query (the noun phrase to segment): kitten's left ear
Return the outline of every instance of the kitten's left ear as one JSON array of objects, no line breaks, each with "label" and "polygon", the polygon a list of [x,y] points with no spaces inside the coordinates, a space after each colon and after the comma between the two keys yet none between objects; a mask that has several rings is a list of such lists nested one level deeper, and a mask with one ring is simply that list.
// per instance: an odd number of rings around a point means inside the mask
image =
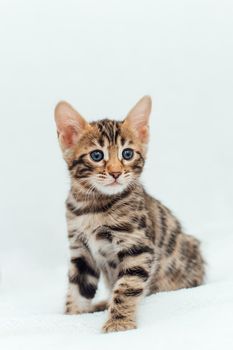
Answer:
[{"label": "kitten's left ear", "polygon": [[149,132],[149,118],[151,110],[152,105],[152,101],[150,96],[144,96],[143,98],[139,100],[137,104],[131,109],[124,121],[123,125],[124,125],[131,129],[135,133],[142,143],[146,143],[148,142]]}]

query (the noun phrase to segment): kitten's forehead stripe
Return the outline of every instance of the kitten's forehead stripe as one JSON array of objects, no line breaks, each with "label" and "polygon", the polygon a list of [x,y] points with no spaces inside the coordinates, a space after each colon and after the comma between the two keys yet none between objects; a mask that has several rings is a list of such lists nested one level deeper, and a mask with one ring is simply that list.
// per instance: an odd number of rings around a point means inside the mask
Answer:
[{"label": "kitten's forehead stripe", "polygon": [[121,142],[121,144],[123,147],[126,142],[125,138],[121,136],[120,140]]},{"label": "kitten's forehead stripe", "polygon": [[118,137],[121,136],[121,128],[122,122],[118,121],[115,121],[107,119],[103,119],[96,122],[92,122],[91,125],[94,126],[96,125],[98,130],[100,133],[101,134],[98,139],[99,144],[100,144],[102,148],[105,144],[104,139],[108,139],[107,140],[110,145],[115,144],[117,144]]}]

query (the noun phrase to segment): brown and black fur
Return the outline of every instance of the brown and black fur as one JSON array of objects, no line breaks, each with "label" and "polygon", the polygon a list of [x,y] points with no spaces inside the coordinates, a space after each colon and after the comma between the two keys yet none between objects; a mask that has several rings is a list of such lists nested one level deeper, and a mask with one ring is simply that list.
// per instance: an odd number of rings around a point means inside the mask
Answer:
[{"label": "brown and black fur", "polygon": [[[139,178],[144,166],[146,154],[146,142],[131,130],[128,123],[120,122],[104,119],[84,126],[76,146],[67,147],[67,142],[60,141],[70,174],[71,180],[71,188],[66,203],[66,212],[70,250],[69,285],[66,304],[66,314],[100,311],[108,308],[108,318],[103,328],[105,332],[125,330],[136,328],[136,313],[138,304],[142,297],[161,291],[167,291],[198,286],[202,283],[204,274],[203,259],[200,252],[198,239],[184,233],[180,223],[166,207],[147,193],[140,182]],[[90,186],[89,177],[96,173],[104,175],[112,166],[115,170],[118,166],[124,174],[130,173],[132,177],[128,186],[120,192],[113,195],[105,194]],[[98,286],[98,282],[101,272],[111,293],[110,300],[97,304],[91,304]],[[106,147],[109,151],[109,159],[100,164],[95,164],[90,160],[89,153],[94,148]],[[123,160],[117,159],[116,155],[120,147],[124,147],[126,140],[135,151],[135,157],[132,162],[125,164]],[[62,129],[57,121],[59,134]]]}]

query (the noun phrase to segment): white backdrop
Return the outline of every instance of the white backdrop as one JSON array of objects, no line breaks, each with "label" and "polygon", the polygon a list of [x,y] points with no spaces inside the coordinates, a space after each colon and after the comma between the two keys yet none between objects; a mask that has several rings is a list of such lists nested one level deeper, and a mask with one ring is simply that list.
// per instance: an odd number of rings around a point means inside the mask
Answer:
[{"label": "white backdrop", "polygon": [[[18,306],[21,311],[27,307],[30,281],[44,295],[43,312],[47,312],[46,307],[54,303],[54,308],[48,311],[60,312],[62,308],[63,284],[55,303],[47,284],[57,284],[57,290],[64,280],[68,253],[65,228],[64,201],[69,185],[68,175],[58,146],[53,115],[54,106],[61,98],[69,101],[89,120],[105,117],[122,118],[138,99],[147,93],[153,97],[153,110],[151,120],[151,137],[147,163],[143,178],[146,188],[173,209],[181,220],[186,230],[202,239],[207,258],[217,251],[219,260],[208,275],[209,281],[229,275],[232,267],[229,263],[230,251],[218,251],[218,242],[226,241],[225,249],[232,244],[233,170],[232,159],[233,139],[232,135],[233,117],[232,95],[233,91],[233,4],[231,0],[156,0],[127,1],[101,0],[60,0],[54,1],[36,0],[0,0],[0,146],[1,154],[0,171],[1,175],[0,228],[0,263],[2,300]],[[31,300],[33,310],[40,309],[36,300]],[[214,257],[208,265],[213,267]],[[209,248],[214,240],[213,251]],[[52,279],[44,278],[50,274]]]}]

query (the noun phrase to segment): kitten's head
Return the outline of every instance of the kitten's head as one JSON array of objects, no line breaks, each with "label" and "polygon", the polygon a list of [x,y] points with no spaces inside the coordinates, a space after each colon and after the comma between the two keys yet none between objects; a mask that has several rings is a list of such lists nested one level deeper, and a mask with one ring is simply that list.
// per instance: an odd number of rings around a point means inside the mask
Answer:
[{"label": "kitten's head", "polygon": [[112,195],[122,192],[127,188],[135,184],[143,169],[149,132],[148,127],[149,117],[151,109],[151,97],[145,96],[134,106],[123,121],[116,121],[105,119],[89,123],[76,111],[67,102],[61,102],[56,106],[55,113],[55,118],[59,141],[65,161],[67,162],[73,183],[85,192]]}]

